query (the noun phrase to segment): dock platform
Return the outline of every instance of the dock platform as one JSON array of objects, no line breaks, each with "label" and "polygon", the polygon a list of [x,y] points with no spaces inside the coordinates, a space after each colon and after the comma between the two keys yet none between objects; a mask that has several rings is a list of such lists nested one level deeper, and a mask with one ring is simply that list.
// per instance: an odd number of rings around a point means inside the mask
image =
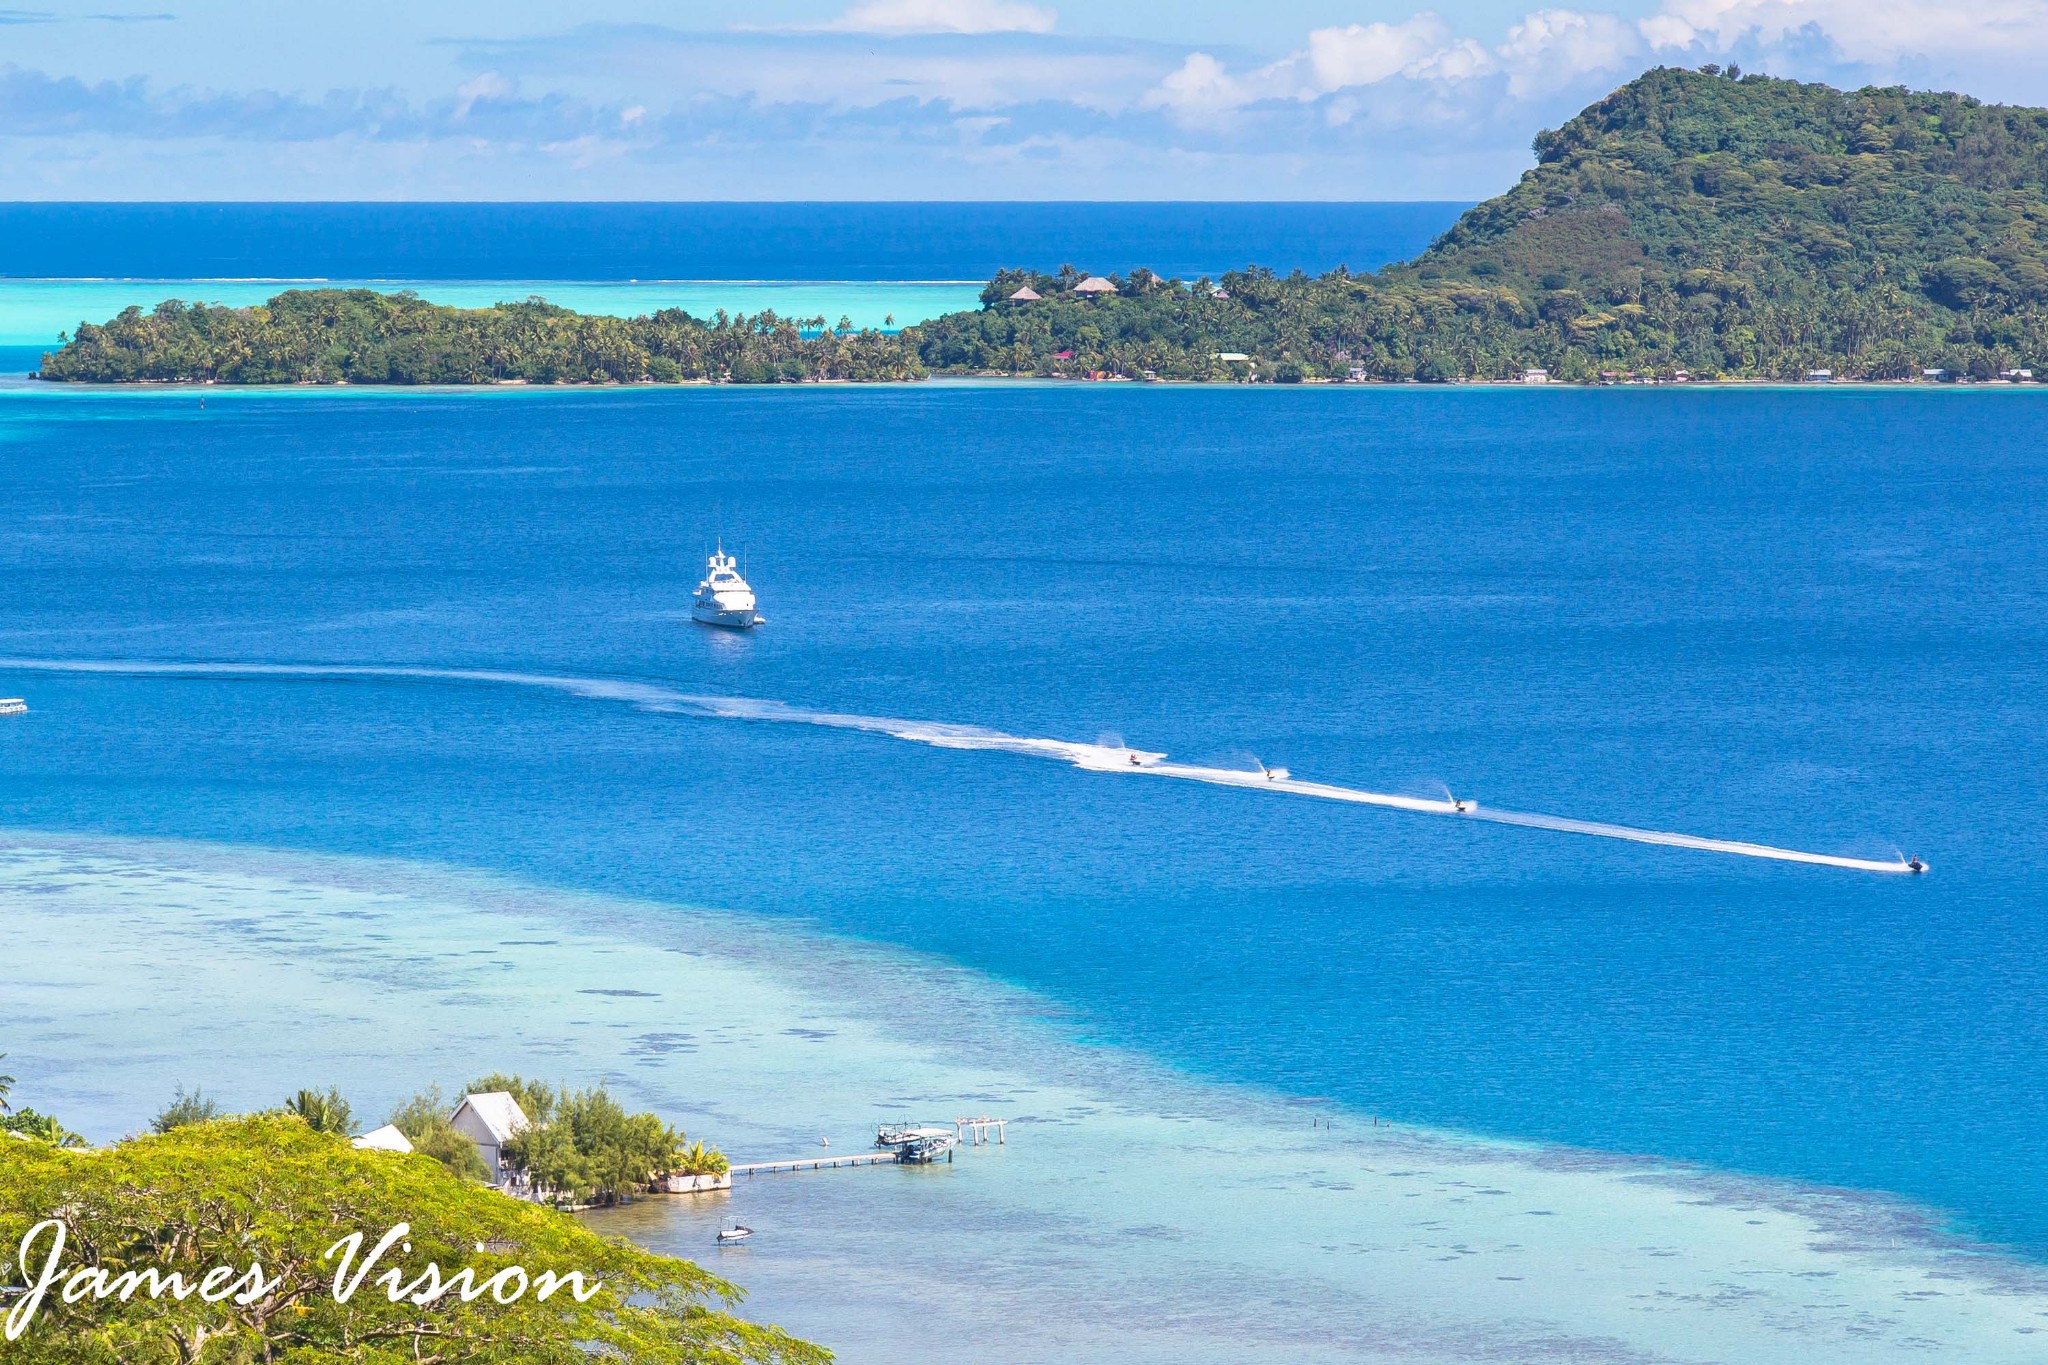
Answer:
[{"label": "dock platform", "polygon": [[730,1175],[736,1176],[786,1172],[879,1164],[897,1164],[898,1158],[894,1151],[800,1158],[789,1160],[733,1164],[729,1168]]}]

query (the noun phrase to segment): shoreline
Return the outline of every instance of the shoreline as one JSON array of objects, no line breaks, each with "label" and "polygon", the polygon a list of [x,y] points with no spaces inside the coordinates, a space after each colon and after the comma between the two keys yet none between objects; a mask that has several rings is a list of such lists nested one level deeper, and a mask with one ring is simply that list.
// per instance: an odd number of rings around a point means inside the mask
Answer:
[{"label": "shoreline", "polygon": [[[6,1022],[16,1065],[37,1065],[18,1097],[47,1109],[123,1106],[136,1124],[159,1095],[115,1096],[106,1079],[168,1068],[188,1083],[240,1076],[229,1103],[263,1102],[268,1080],[354,1067],[401,1090],[503,1064],[594,1080],[608,1064],[615,1085],[743,1160],[792,1156],[829,1124],[838,1151],[880,1117],[1001,1111],[1013,1122],[1008,1146],[966,1153],[941,1175],[873,1170],[776,1177],[709,1202],[654,1200],[625,1221],[694,1255],[700,1223],[729,1207],[770,1211],[780,1232],[735,1273],[776,1320],[834,1344],[831,1322],[850,1311],[853,1336],[887,1337],[879,1309],[805,1307],[821,1253],[871,1237],[878,1208],[935,1221],[937,1244],[907,1259],[979,1254],[994,1282],[1037,1303],[1033,1315],[1108,1279],[1110,1298],[1141,1305],[1221,1273],[1233,1283],[1270,1276],[1318,1305],[1315,1321],[1400,1322],[1406,1340],[1520,1342],[1533,1314],[1549,1340],[1612,1341],[1661,1352],[1708,1333],[1753,1359],[1906,1359],[1904,1340],[1835,1337],[1829,1313],[1788,1337],[1767,1320],[1820,1282],[1857,1321],[1935,1278],[1959,1305],[1909,1301],[1913,1332],[1970,1338],[1975,1359],[2006,1359],[1993,1345],[2048,1319],[2048,1266],[1943,1231],[1936,1213],[1890,1197],[1724,1173],[1667,1161],[1395,1126],[1279,1092],[1187,1075],[1141,1055],[1079,1043],[1057,1004],[941,959],[750,916],[539,887],[480,871],[341,855],[22,830],[0,831],[0,882],[18,893],[25,988]],[[80,1036],[143,1010],[164,1019],[197,1008],[200,1018],[146,1035],[178,1039],[176,1058]],[[949,1286],[892,1286],[889,1314],[971,1315]],[[1679,1305],[1732,1275],[1761,1300],[1696,1321]],[[175,1001],[159,1001],[135,974],[165,973],[164,946],[186,949]],[[377,1045],[345,1022],[378,1018],[403,1002],[405,1035]],[[1073,1277],[1036,1285],[1025,1268],[1057,1250]],[[59,967],[83,920],[101,948],[93,958]],[[1609,1297],[1583,1305],[1569,1286],[1591,1273]],[[191,1058],[211,1043],[235,1048],[197,1076]],[[69,1057],[47,1102],[45,1048]],[[97,1006],[89,1024],[59,1006],[64,996]],[[1647,1323],[1624,1283],[1663,1306]],[[1159,1358],[1205,1359],[1183,1339]],[[499,1018],[491,1001],[516,998],[521,1018]],[[998,1312],[983,1330],[1023,1330]],[[203,1017],[215,987],[224,1018]],[[100,1113],[80,1126],[110,1136]]]},{"label": "shoreline", "polygon": [[33,374],[0,377],[0,390],[49,392],[259,394],[350,392],[377,394],[478,394],[526,391],[541,393],[636,393],[733,389],[746,391],[871,390],[1029,386],[1238,391],[1395,391],[1574,392],[1628,390],[1715,392],[1911,392],[2048,391],[2048,380],[2028,382],[2005,381],[1845,380],[1818,382],[1772,379],[1723,379],[1680,382],[1550,382],[1534,384],[1516,380],[1306,380],[1292,383],[1172,379],[1088,378],[1084,376],[934,373],[922,379],[833,379],[759,383],[705,378],[627,383],[541,382],[513,379],[474,384],[374,384],[343,381],[301,381],[272,384],[237,384],[208,380],[145,380],[111,381],[45,380]]}]

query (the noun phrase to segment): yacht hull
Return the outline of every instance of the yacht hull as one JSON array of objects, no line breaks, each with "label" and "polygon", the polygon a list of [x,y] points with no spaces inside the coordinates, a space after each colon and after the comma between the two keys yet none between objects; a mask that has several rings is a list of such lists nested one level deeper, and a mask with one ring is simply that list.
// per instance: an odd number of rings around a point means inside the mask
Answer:
[{"label": "yacht hull", "polygon": [[692,617],[696,623],[731,629],[749,629],[758,624],[758,617],[752,610],[736,611],[699,608],[693,608]]}]

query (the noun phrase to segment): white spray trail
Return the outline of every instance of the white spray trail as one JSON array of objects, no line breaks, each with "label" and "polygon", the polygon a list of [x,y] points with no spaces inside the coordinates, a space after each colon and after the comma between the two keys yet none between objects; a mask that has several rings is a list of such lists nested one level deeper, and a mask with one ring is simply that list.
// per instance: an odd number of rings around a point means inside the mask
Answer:
[{"label": "white spray trail", "polygon": [[984,727],[812,710],[770,700],[694,695],[656,684],[609,679],[503,671],[398,666],[164,663],[136,661],[0,659],[0,670],[171,677],[413,680],[543,688],[589,699],[623,702],[644,710],[759,722],[798,724],[867,732],[946,749],[994,751],[1061,760],[1095,772],[1167,778],[1663,846],[1887,874],[1909,873],[1915,869],[1902,857],[1895,861],[1854,858],[1541,814],[1486,808],[1469,801],[1414,797],[1296,779],[1281,769],[1251,771],[1169,762],[1166,754],[1104,744],[1012,735]]}]

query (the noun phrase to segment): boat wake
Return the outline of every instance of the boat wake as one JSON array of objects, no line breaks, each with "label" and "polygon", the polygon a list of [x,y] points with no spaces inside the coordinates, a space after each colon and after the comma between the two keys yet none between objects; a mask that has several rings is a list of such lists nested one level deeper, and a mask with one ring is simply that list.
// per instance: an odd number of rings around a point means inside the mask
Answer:
[{"label": "boat wake", "polygon": [[0,659],[0,671],[262,680],[403,680],[542,688],[592,700],[623,702],[647,711],[768,723],[799,724],[872,733],[946,749],[992,751],[1064,761],[1092,772],[1173,779],[1699,851],[1888,874],[1909,874],[1926,870],[1919,861],[1856,858],[1542,814],[1491,808],[1449,796],[1439,800],[1295,779],[1283,769],[1240,770],[1168,761],[1167,754],[1110,744],[1013,735],[983,727],[814,710],[771,700],[695,695],[652,683],[507,671],[447,669],[407,666],[166,663],[135,661]]}]

